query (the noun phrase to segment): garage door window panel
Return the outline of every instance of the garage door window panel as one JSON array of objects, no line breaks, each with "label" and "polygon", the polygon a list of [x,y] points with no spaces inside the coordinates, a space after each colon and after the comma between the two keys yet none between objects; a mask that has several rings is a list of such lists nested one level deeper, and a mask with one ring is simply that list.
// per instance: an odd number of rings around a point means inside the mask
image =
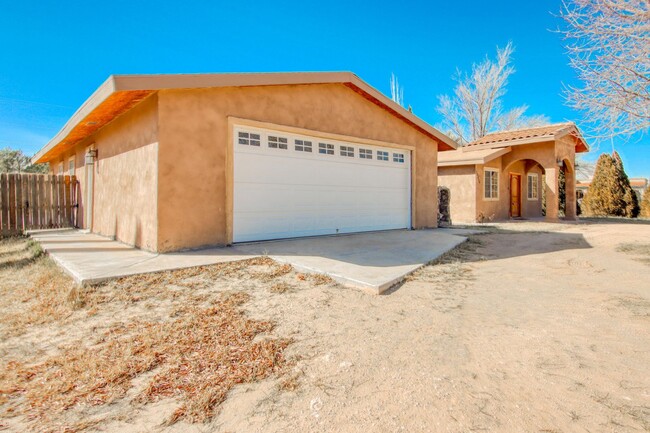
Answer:
[{"label": "garage door window panel", "polygon": [[362,159],[372,159],[372,150],[370,149],[365,149],[361,148],[363,149],[359,149],[359,157]]},{"label": "garage door window panel", "polygon": [[311,141],[296,139],[295,142],[295,150],[301,152],[306,152],[311,153],[312,151],[312,143]]},{"label": "garage door window panel", "polygon": [[242,145],[246,145],[255,146],[259,147],[261,143],[261,135],[259,134],[241,131],[238,134],[238,143]]},{"label": "garage door window panel", "polygon": [[268,148],[284,149],[284,150],[288,149],[288,140],[286,137],[274,136],[269,135],[268,138]]},{"label": "garage door window panel", "polygon": [[340,146],[340,155],[346,157],[354,157],[354,148],[349,146]]},{"label": "garage door window panel", "polygon": [[330,155],[334,155],[334,146],[333,144],[323,143],[319,143],[319,153],[321,154]]}]

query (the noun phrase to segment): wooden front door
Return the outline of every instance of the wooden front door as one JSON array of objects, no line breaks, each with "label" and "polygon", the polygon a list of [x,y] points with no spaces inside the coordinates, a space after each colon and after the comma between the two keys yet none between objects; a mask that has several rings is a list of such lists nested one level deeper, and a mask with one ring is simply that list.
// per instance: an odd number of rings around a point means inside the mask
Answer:
[{"label": "wooden front door", "polygon": [[517,217],[521,217],[521,175],[517,174],[510,174],[510,216],[514,218]]}]

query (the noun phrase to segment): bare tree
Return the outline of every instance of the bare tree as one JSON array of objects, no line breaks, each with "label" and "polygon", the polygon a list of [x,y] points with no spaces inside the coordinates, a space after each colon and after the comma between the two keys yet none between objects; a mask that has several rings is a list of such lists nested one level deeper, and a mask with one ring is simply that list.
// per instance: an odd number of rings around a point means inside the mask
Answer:
[{"label": "bare tree", "polygon": [[487,57],[482,62],[472,65],[471,74],[467,75],[458,70],[454,79],[456,83],[453,97],[446,95],[440,96],[437,110],[443,117],[441,128],[446,131],[462,145],[482,137],[496,129],[510,129],[547,124],[549,120],[543,116],[523,116],[528,107],[524,105],[503,113],[502,98],[506,92],[506,87],[509,77],[516,71],[511,64],[511,56],[514,50],[512,44],[508,43],[505,48],[497,48],[497,57],[494,61]]},{"label": "bare tree", "polygon": [[392,72],[390,81],[391,99],[395,102],[399,104],[400,106],[404,106],[404,94],[403,87],[401,87],[397,77]]},{"label": "bare tree", "polygon": [[564,4],[561,14],[567,25],[563,31],[570,62],[582,83],[582,87],[567,86],[565,95],[569,105],[585,112],[586,124],[591,126],[589,132],[599,138],[611,137],[619,135],[628,136],[640,131],[647,131],[650,125],[650,2],[646,0],[568,0]]},{"label": "bare tree", "polygon": [[595,169],[595,162],[586,161],[581,154],[577,154],[575,160],[575,168],[576,176],[577,180],[585,180],[583,181],[589,180],[593,177]]}]

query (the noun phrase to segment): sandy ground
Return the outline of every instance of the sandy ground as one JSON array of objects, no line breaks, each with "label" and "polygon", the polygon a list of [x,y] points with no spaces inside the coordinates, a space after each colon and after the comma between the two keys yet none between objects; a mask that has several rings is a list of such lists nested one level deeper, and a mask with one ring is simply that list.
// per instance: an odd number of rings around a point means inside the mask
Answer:
[{"label": "sandy ground", "polygon": [[222,413],[206,431],[336,431],[369,432],[427,431],[448,432],[488,431],[511,432],[589,432],[650,431],[650,268],[635,256],[615,251],[621,243],[650,243],[650,225],[554,225],[539,223],[518,223],[502,227],[522,232],[478,236],[479,247],[459,258],[466,263],[427,267],[399,289],[385,296],[373,297],[343,289],[316,290],[289,294],[279,302],[260,299],[253,305],[256,314],[270,314],[280,324],[277,332],[295,337],[291,352],[302,359],[296,366],[300,387],[294,392],[277,392],[262,385],[239,390],[227,402]]},{"label": "sandy ground", "polygon": [[[121,401],[94,411],[123,411],[119,418],[97,426],[99,431],[160,432],[425,432],[625,432],[650,431],[650,225],[609,223],[570,225],[520,222],[500,226],[501,231],[477,236],[446,259],[446,263],[426,267],[401,286],[380,297],[332,284],[310,284],[294,272],[280,277],[290,290],[276,294],[266,287],[278,281],[262,283],[234,278],[215,283],[214,290],[244,290],[253,297],[245,307],[250,317],[277,322],[273,335],[294,339],[285,353],[293,365],[281,376],[233,388],[217,417],[205,424],[176,423],[170,426],[161,425],[175,405],[170,401],[138,406]],[[2,356],[13,355],[63,338],[62,333],[35,329],[20,337],[5,339],[0,345]],[[84,329],[71,321],[74,338],[83,338]],[[111,309],[111,320],[124,320],[124,310]],[[148,301],[144,314],[152,314],[162,307]],[[99,314],[92,317],[93,327],[108,318]],[[7,429],[17,431],[20,424],[12,420]]]}]

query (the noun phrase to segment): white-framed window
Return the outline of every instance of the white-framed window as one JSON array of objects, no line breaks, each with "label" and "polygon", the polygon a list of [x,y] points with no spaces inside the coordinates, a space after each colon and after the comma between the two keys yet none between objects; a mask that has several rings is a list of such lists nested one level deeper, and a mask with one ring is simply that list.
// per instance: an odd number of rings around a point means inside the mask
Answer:
[{"label": "white-framed window", "polygon": [[354,157],[354,148],[349,146],[340,146],[340,155],[343,156],[350,157]]},{"label": "white-framed window", "polygon": [[319,143],[319,153],[321,154],[334,155],[334,146],[333,144],[325,143]]},{"label": "white-framed window", "polygon": [[238,143],[242,145],[258,146],[259,147],[261,143],[261,139],[260,134],[240,131],[238,133]]},{"label": "white-framed window", "polygon": [[75,157],[71,157],[68,161],[68,175],[70,176],[74,176],[75,174]]},{"label": "white-framed window", "polygon": [[486,168],[484,171],[484,199],[489,200],[495,200],[499,198],[499,174],[498,170],[494,169]]},{"label": "white-framed window", "polygon": [[359,157],[362,159],[372,159],[372,150],[370,149],[365,149],[361,148],[360,150],[359,148]]},{"label": "white-framed window", "polygon": [[393,162],[400,163],[404,163],[404,154],[402,153],[393,153]]},{"label": "white-framed window", "polygon": [[379,151],[378,149],[377,154],[377,160],[384,161],[388,161],[389,159],[389,153],[386,151]]},{"label": "white-framed window", "polygon": [[288,142],[287,138],[278,136],[273,136],[269,135],[268,138],[268,147],[271,148],[288,149]]},{"label": "white-framed window", "polygon": [[59,175],[63,175],[64,173],[64,163],[62,162],[60,162],[58,166],[58,169],[57,174]]},{"label": "white-framed window", "polygon": [[538,178],[538,174],[534,173],[527,175],[527,196],[528,200],[538,200],[538,191],[539,187]]},{"label": "white-framed window", "polygon": [[305,140],[297,139],[295,141],[295,149],[296,151],[307,152],[311,153],[312,151],[312,143],[313,142]]}]

